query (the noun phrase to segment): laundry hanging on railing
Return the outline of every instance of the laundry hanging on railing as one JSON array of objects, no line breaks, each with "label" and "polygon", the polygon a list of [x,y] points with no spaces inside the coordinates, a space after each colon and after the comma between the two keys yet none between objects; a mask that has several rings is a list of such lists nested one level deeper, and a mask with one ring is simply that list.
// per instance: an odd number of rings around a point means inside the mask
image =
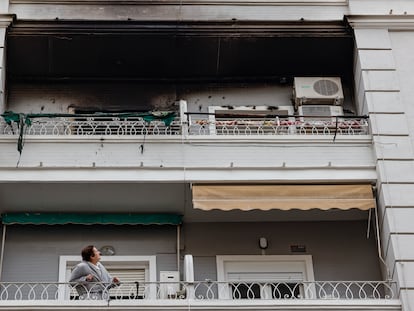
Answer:
[{"label": "laundry hanging on railing", "polygon": [[23,141],[24,129],[26,125],[31,125],[31,120],[25,114],[21,113],[15,113],[10,111],[6,111],[5,113],[1,115],[7,124],[10,125],[14,122],[16,123],[19,129],[19,135],[18,139],[17,150],[19,151],[20,155],[23,149]]}]

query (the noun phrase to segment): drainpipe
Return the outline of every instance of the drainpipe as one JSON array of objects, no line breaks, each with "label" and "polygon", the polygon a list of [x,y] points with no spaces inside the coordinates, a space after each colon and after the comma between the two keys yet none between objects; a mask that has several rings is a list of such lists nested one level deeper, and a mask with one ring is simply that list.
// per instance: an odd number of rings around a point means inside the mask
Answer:
[{"label": "drainpipe", "polygon": [[6,225],[3,224],[2,233],[2,239],[0,255],[0,282],[2,279],[3,261],[4,255],[5,242],[6,232]]},{"label": "drainpipe", "polygon": [[177,225],[177,252],[176,250],[177,256],[177,270],[180,276],[180,230],[181,226],[179,225]]}]

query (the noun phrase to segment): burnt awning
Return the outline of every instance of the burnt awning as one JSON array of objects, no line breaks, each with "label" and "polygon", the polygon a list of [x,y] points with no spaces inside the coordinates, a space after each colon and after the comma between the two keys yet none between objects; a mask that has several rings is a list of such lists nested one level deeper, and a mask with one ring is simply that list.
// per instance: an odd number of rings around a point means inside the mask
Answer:
[{"label": "burnt awning", "polygon": [[56,79],[60,80],[109,79],[156,81],[218,80],[274,79],[306,75],[329,75],[352,76],[354,41],[351,29],[344,21],[201,21],[142,21],[129,20],[115,21],[58,20],[53,21],[31,20],[15,20],[7,31],[7,61],[8,75],[12,81]]}]

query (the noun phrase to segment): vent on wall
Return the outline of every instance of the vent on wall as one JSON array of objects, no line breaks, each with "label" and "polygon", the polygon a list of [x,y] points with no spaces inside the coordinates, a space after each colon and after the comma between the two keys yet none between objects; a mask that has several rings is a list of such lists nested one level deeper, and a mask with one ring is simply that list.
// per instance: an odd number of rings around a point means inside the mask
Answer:
[{"label": "vent on wall", "polygon": [[302,105],[342,105],[344,99],[342,86],[340,77],[294,77],[294,85],[293,94],[296,108]]}]

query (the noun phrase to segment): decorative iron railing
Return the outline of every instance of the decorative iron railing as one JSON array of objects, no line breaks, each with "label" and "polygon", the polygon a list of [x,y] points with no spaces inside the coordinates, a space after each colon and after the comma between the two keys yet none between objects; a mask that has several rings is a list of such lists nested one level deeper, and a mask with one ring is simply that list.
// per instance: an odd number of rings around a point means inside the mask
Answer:
[{"label": "decorative iron railing", "polygon": [[214,118],[213,120],[207,119],[190,119],[189,124],[189,133],[193,135],[219,135],[223,136],[232,135],[244,136],[259,135],[365,135],[369,134],[369,125],[367,117],[344,117],[323,117],[290,116],[282,117],[277,116],[270,118],[254,118],[250,119],[244,118]]},{"label": "decorative iron railing", "polygon": [[302,116],[294,116],[282,117],[241,119],[227,118],[218,118],[213,120],[202,118],[188,118],[184,120],[176,117],[167,123],[162,120],[153,120],[149,121],[142,117],[96,116],[81,116],[77,115],[69,116],[65,115],[64,117],[36,117],[25,123],[13,121],[6,121],[0,118],[0,135],[73,136],[131,136],[141,135],[160,136],[164,135],[171,136],[184,135],[247,136],[258,135],[262,136],[287,135],[317,135],[322,136],[331,135],[369,135],[369,125],[367,117],[315,117],[309,118]]},{"label": "decorative iron railing", "polygon": [[67,136],[112,135],[117,136],[140,135],[181,135],[181,126],[179,118],[175,118],[170,124],[166,125],[164,121],[160,120],[147,121],[141,117],[130,117],[126,118],[114,117],[93,117],[89,116],[87,117],[78,116],[74,117],[59,117],[47,118],[49,117],[31,119],[30,123],[23,127],[17,122],[7,122],[0,120],[0,134],[5,135],[20,135],[22,128],[25,135],[33,135],[44,136],[48,135],[59,136]]},{"label": "decorative iron railing", "polygon": [[290,280],[285,282],[278,281],[260,282],[251,281],[221,282],[207,280],[192,282],[147,282],[143,283],[135,282],[126,282],[116,286],[99,283],[23,283],[12,283],[6,282],[0,283],[0,301],[43,300],[82,300],[86,299],[99,300],[134,300],[147,299],[154,300],[165,299],[226,300],[242,300],[265,299],[277,301],[286,299],[293,300],[314,300],[319,299],[340,300],[372,299],[377,300],[396,299],[396,284],[392,282],[370,281],[330,281],[308,282]]}]

